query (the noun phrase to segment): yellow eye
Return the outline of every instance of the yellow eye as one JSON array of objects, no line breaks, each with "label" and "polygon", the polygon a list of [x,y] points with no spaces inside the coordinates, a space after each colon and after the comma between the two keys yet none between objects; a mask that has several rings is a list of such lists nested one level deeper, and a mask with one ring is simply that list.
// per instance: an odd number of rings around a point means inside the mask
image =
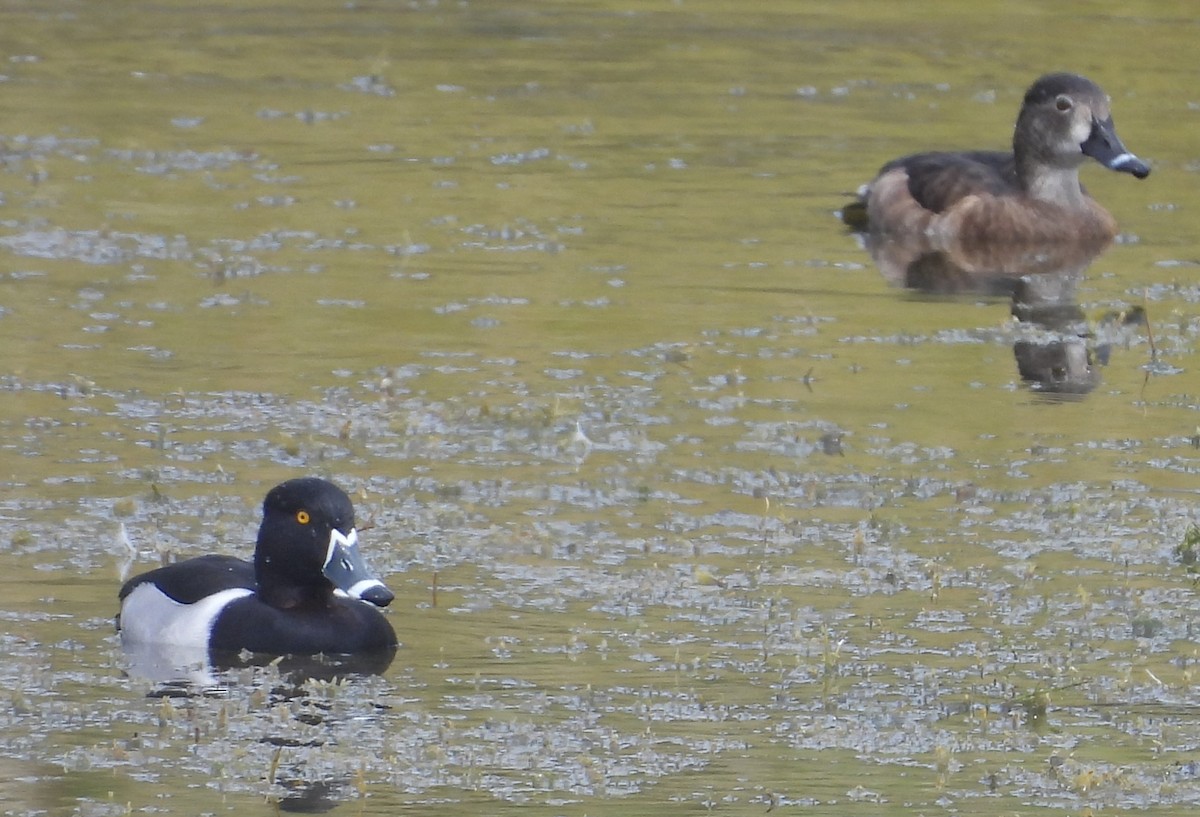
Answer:
[{"label": "yellow eye", "polygon": [[310,516],[308,512],[304,510],[299,510],[296,515],[296,519],[299,523],[303,525],[307,525],[310,521]]}]

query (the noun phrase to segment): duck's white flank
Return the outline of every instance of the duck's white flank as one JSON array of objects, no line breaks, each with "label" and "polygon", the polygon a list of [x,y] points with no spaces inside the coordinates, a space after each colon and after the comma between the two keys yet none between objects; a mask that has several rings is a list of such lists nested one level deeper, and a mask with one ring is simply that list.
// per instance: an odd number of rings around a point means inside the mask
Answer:
[{"label": "duck's white flank", "polygon": [[224,607],[235,600],[253,594],[251,590],[244,588],[232,588],[220,591],[191,604],[183,604],[167,596],[150,581],[136,587],[124,600],[120,614],[122,640],[128,643],[162,643],[207,649],[208,641],[214,622]]}]

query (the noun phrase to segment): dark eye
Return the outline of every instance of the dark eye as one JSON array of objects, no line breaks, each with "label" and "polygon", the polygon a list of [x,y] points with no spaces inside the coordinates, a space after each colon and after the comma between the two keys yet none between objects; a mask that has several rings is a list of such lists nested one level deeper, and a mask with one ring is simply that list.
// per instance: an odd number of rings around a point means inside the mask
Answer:
[{"label": "dark eye", "polygon": [[1064,95],[1061,95],[1057,97],[1055,104],[1058,111],[1063,112],[1069,111],[1073,106],[1072,100],[1068,97]]}]

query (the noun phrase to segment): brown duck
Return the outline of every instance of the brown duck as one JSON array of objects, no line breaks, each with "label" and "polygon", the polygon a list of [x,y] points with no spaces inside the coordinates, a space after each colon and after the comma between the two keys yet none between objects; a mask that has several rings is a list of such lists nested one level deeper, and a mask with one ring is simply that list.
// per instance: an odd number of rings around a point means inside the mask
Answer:
[{"label": "brown duck", "polygon": [[860,189],[858,199],[843,210],[843,221],[857,229],[868,230],[876,238],[921,236],[933,244],[992,242],[1054,242],[1107,243],[1117,234],[1116,220],[1079,184],[1079,167],[1090,157],[1112,170],[1146,178],[1151,167],[1126,149],[1115,132],[1108,95],[1092,81],[1072,73],[1052,73],[1039,78],[1027,91],[1014,129],[1012,151],[925,152],[900,158],[885,164],[874,181]]}]

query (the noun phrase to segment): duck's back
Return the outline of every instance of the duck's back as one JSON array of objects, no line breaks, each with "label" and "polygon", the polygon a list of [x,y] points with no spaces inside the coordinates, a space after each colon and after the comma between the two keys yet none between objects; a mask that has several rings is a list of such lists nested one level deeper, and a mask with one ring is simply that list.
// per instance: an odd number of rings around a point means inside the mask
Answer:
[{"label": "duck's back", "polygon": [[119,593],[119,601],[123,602],[137,586],[148,583],[154,585],[164,594],[180,604],[193,604],[210,595],[230,588],[256,589],[253,563],[226,555],[205,555],[155,569],[138,575],[125,582]]},{"label": "duck's back", "polygon": [[888,234],[923,235],[929,233],[940,217],[965,201],[989,201],[1019,197],[1020,189],[1016,181],[1015,163],[1011,153],[988,151],[932,152],[909,155],[886,163],[864,194],[867,221],[873,231]]},{"label": "duck's back", "polygon": [[896,170],[904,171],[908,193],[917,205],[933,213],[943,212],[969,195],[1010,196],[1020,194],[1013,154],[999,151],[967,151],[963,152],[932,152],[910,155],[890,162],[881,169],[881,174]]}]

